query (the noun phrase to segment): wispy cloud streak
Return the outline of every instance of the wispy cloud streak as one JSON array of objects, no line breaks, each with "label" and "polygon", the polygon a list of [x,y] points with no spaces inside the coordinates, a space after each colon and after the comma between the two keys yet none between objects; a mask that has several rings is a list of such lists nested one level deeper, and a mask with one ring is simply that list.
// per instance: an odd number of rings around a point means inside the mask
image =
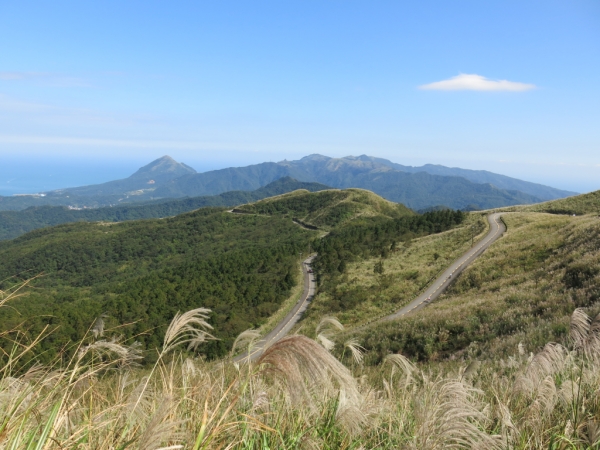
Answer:
[{"label": "wispy cloud streak", "polygon": [[461,74],[449,79],[418,86],[422,90],[445,90],[443,91],[458,90],[487,91],[503,91],[520,92],[535,89],[536,85],[505,80],[491,80],[483,76],[475,74]]},{"label": "wispy cloud streak", "polygon": [[0,135],[0,144],[40,145],[84,146],[99,147],[132,148],[146,148],[150,149],[155,148],[191,150],[214,147],[214,143],[187,141],[144,140],[109,139],[95,138],[63,137],[43,136],[22,136]]},{"label": "wispy cloud streak", "polygon": [[33,82],[47,86],[58,87],[91,87],[90,83],[82,78],[59,74],[42,72],[5,71],[0,71],[0,81],[4,81],[11,82],[15,81],[28,82]]}]

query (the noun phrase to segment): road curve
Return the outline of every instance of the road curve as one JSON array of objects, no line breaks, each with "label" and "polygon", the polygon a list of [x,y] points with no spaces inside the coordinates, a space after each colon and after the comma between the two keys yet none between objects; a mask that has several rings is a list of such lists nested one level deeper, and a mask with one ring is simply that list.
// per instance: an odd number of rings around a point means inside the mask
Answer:
[{"label": "road curve", "polygon": [[381,319],[385,321],[395,320],[407,314],[418,310],[424,307],[439,296],[451,283],[453,279],[459,274],[506,231],[506,226],[500,219],[501,213],[488,214],[487,219],[490,225],[490,230],[484,238],[447,268],[424,292],[408,304],[399,310]]},{"label": "road curve", "polygon": [[260,357],[266,348],[279,340],[286,335],[299,320],[308,307],[314,296],[316,286],[314,274],[308,272],[311,264],[316,255],[313,255],[302,262],[302,268],[304,283],[303,292],[300,299],[282,321],[278,323],[276,327],[259,341],[256,344],[249,355],[245,352],[233,358],[233,362],[248,361],[253,361]]}]

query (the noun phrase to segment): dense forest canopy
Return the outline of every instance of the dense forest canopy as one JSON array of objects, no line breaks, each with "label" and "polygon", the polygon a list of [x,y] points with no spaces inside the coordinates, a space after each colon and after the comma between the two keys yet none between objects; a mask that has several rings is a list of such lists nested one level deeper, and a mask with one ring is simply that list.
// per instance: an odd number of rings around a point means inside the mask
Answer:
[{"label": "dense forest canopy", "polygon": [[[6,289],[19,280],[42,274],[31,283],[33,287],[27,294],[12,303],[13,308],[0,308],[0,322],[2,330],[10,329],[23,322],[27,323],[29,337],[34,337],[45,325],[58,326],[50,338],[42,343],[43,359],[49,360],[72,341],[76,342],[86,333],[97,317],[106,313],[106,328],[129,324],[119,329],[119,335],[140,341],[146,350],[160,346],[165,329],[175,313],[202,306],[213,309],[211,322],[219,339],[202,347],[208,357],[222,356],[230,347],[232,338],[245,329],[256,327],[277,310],[295,283],[300,252],[305,251],[314,232],[303,229],[286,218],[231,214],[218,208],[206,208],[173,218],[119,223],[75,223],[35,231],[11,241],[0,244],[0,289]],[[152,358],[152,352],[147,352],[147,358]]]}]

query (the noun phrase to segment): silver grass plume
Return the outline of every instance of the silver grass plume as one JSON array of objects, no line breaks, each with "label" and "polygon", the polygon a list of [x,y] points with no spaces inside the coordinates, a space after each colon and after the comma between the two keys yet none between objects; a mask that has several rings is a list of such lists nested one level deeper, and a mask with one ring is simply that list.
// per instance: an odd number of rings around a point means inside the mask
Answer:
[{"label": "silver grass plume", "polygon": [[233,344],[230,356],[232,356],[239,350],[244,350],[249,353],[261,336],[260,331],[252,329],[248,329],[239,334],[235,340]]},{"label": "silver grass plume", "polygon": [[413,448],[421,450],[431,450],[455,448],[465,448],[498,449],[503,448],[503,442],[496,437],[488,435],[482,428],[481,424],[487,420],[486,414],[482,413],[483,405],[479,398],[483,393],[459,381],[448,379],[441,379],[431,382],[426,380],[424,388],[416,399],[415,412],[416,424],[414,440],[412,444]]},{"label": "silver grass plume", "polygon": [[163,353],[167,353],[176,347],[184,344],[188,344],[188,350],[194,349],[199,345],[207,340],[216,338],[205,330],[211,330],[212,326],[206,322],[212,310],[205,308],[198,308],[186,312],[182,314],[179,312],[175,315],[165,334],[163,346]]},{"label": "silver grass plume", "polygon": [[354,360],[357,364],[361,364],[364,358],[365,348],[361,346],[356,338],[351,338],[344,343],[344,347],[350,351]]},{"label": "silver grass plume", "polygon": [[585,444],[586,444],[586,448],[597,448],[598,444],[600,444],[600,423],[593,420],[589,420],[586,424],[584,429],[580,430],[580,437]]},{"label": "silver grass plume", "polygon": [[513,421],[512,413],[509,407],[496,395],[495,395],[497,403],[496,411],[496,415],[500,422],[502,434],[505,441],[512,443],[518,434],[518,430]]},{"label": "silver grass plume", "polygon": [[591,318],[585,312],[583,308],[576,308],[572,314],[570,324],[570,338],[573,344],[573,348],[576,350],[582,349],[585,345],[590,330]]},{"label": "silver grass plume", "polygon": [[338,407],[336,413],[336,421],[352,436],[358,435],[364,428],[367,423],[367,418],[360,403],[359,405],[354,398],[348,398],[346,391],[342,389],[339,394],[338,401]]},{"label": "silver grass plume", "polygon": [[[182,422],[172,420],[171,415],[173,408],[173,398],[166,397],[159,400],[159,405],[141,435],[138,441],[138,448],[141,450],[157,450],[161,448],[161,444],[171,441],[180,441],[182,436],[176,430]],[[163,448],[173,448],[172,446],[168,446]]]},{"label": "silver grass plume", "polygon": [[199,372],[193,360],[189,358],[186,358],[181,365],[182,373],[183,377],[186,379],[196,377]]},{"label": "silver grass plume", "polygon": [[101,316],[97,318],[92,328],[92,333],[95,339],[99,337],[103,337],[104,333],[105,323],[103,319],[107,316],[103,315],[102,315]]},{"label": "silver grass plume", "polygon": [[124,366],[136,364],[142,357],[140,348],[141,344],[135,341],[132,345],[126,346],[119,342],[121,338],[119,337],[113,337],[110,341],[102,340],[103,341],[98,341],[83,347],[79,351],[79,359],[83,358],[88,353],[95,353],[103,357],[110,357],[115,354],[118,358],[115,362],[117,362]]},{"label": "silver grass plume", "polygon": [[587,338],[584,344],[584,352],[587,358],[594,361],[598,361],[600,358],[600,313],[591,322],[589,329]]},{"label": "silver grass plume", "polygon": [[401,354],[388,354],[384,359],[384,364],[388,363],[392,365],[392,377],[396,369],[400,369],[405,376],[405,385],[411,382],[413,373],[417,371],[417,369],[410,360]]},{"label": "silver grass plume", "polygon": [[33,399],[34,399],[36,391],[30,383],[22,379],[21,379],[8,376],[0,380],[0,411],[8,411],[13,410],[13,413],[20,413],[26,410]]},{"label": "silver grass plume", "polygon": [[517,377],[514,386],[514,391],[530,395],[537,389],[545,378],[549,375],[554,375],[562,370],[569,356],[569,354],[565,347],[556,343],[547,343],[541,351],[536,354],[529,363],[524,373]]},{"label": "silver grass plume", "polygon": [[267,375],[272,375],[283,382],[292,400],[297,401],[304,399],[312,404],[311,388],[319,388],[328,392],[331,388],[344,392],[349,401],[360,404],[360,396],[356,382],[349,370],[336,359],[321,345],[305,336],[299,335],[292,335],[284,338],[272,345],[265,351],[257,362],[258,365],[263,367],[262,374]]},{"label": "silver grass plume", "polygon": [[481,364],[479,360],[473,360],[465,369],[461,377],[461,380],[466,381],[470,380],[478,371]]},{"label": "silver grass plume", "polygon": [[137,385],[129,394],[126,401],[123,405],[125,413],[124,416],[136,424],[143,421],[145,419],[152,409],[152,404],[151,399],[155,396],[152,387],[147,385],[149,380],[148,376],[145,376],[140,379]]},{"label": "silver grass plume", "polygon": [[557,392],[553,376],[547,375],[538,388],[536,397],[529,407],[528,415],[529,421],[533,423],[540,422],[544,417],[552,412],[556,403],[557,397]]},{"label": "silver grass plume", "polygon": [[337,318],[330,316],[322,318],[318,325],[317,325],[315,333],[317,342],[321,343],[329,352],[336,346],[332,339],[335,334],[339,331],[343,331],[344,327],[338,320]]}]

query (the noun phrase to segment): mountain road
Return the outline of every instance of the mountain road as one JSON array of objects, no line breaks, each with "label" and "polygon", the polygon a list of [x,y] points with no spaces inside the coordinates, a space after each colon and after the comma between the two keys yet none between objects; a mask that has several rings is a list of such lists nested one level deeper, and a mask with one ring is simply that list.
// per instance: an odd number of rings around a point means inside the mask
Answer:
[{"label": "mountain road", "polygon": [[506,230],[506,226],[500,219],[502,213],[494,213],[486,216],[490,227],[488,234],[468,251],[454,262],[420,295],[408,304],[399,310],[381,319],[385,321],[396,320],[409,313],[419,310],[437,298],[450,284],[455,277],[459,274],[501,236]]},{"label": "mountain road", "polygon": [[[491,228],[485,237],[449,266],[440,276],[435,279],[425,291],[408,304],[397,311],[376,321],[389,321],[396,320],[410,313],[418,310],[426,306],[438,297],[451,283],[454,278],[459,274],[491,245],[506,232],[506,226],[501,220],[501,213],[492,213],[486,217]],[[314,297],[316,287],[314,274],[310,271],[310,264],[317,255],[313,255],[302,262],[302,267],[304,282],[304,287],[302,295],[298,302],[280,323],[254,346],[250,354],[245,352],[233,358],[234,362],[241,362],[254,361],[260,357],[268,346],[276,342],[286,335],[300,319]],[[359,328],[366,326],[362,324]]]},{"label": "mountain road", "polygon": [[234,362],[246,361],[248,360],[253,361],[259,358],[268,346],[276,342],[286,335],[300,319],[314,297],[316,285],[314,275],[310,268],[310,264],[317,255],[313,255],[302,262],[302,269],[304,281],[304,286],[302,294],[299,300],[292,309],[276,327],[259,341],[256,344],[252,349],[249,355],[245,352],[235,357]]}]

